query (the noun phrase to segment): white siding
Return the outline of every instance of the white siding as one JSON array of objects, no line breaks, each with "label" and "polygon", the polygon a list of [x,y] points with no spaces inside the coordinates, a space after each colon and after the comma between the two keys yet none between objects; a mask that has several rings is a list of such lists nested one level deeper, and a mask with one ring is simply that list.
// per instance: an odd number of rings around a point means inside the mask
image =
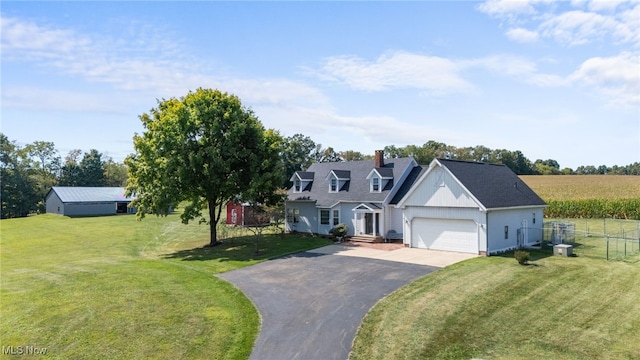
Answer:
[{"label": "white siding", "polygon": [[388,220],[386,228],[387,228],[387,232],[393,230],[398,233],[403,233],[403,215],[402,210],[389,206],[387,209],[387,218]]},{"label": "white siding", "polygon": [[46,212],[49,213],[64,215],[64,204],[57,195],[54,191],[50,191],[45,201],[46,205]]},{"label": "white siding", "polygon": [[319,213],[314,202],[287,202],[285,211],[290,208],[297,208],[299,211],[299,223],[293,223],[285,222],[285,227],[286,231],[293,232],[317,233],[317,227],[319,220]]},{"label": "white siding", "polygon": [[[526,220],[528,230],[523,233],[526,237],[524,245],[532,244],[541,240],[542,236],[542,208],[516,208],[514,209],[496,210],[488,212],[488,245],[490,254],[502,252],[509,250],[514,249],[518,246],[518,230],[522,229],[523,220]],[[508,238],[505,239],[505,227],[508,227]],[[533,223],[534,213],[537,222]]]},{"label": "white siding", "polygon": [[475,201],[468,193],[447,171],[440,167],[434,167],[427,175],[413,192],[409,196],[406,200],[404,206],[435,206],[458,207],[477,207],[479,206]]}]

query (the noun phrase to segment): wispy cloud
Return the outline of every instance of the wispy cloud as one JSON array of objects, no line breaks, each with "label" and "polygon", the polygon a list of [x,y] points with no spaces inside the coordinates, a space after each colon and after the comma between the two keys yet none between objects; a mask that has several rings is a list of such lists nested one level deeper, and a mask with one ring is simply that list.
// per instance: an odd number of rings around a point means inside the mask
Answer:
[{"label": "wispy cloud", "polygon": [[527,43],[536,42],[539,38],[538,32],[528,30],[523,28],[513,28],[506,31],[506,36],[512,40],[518,42],[523,43]]},{"label": "wispy cloud", "polygon": [[480,11],[505,21],[505,35],[513,41],[520,42],[551,40],[562,46],[571,47],[578,47],[598,41],[605,42],[621,52],[617,55],[604,57],[598,56],[587,57],[573,73],[560,76],[532,73],[528,78],[529,82],[540,85],[578,85],[604,99],[607,104],[618,106],[640,106],[640,73],[637,68],[640,63],[640,0],[623,1],[609,0],[574,1],[570,3],[556,3],[544,1],[517,1],[517,5],[505,0],[489,0],[477,6]]},{"label": "wispy cloud", "polygon": [[482,71],[539,86],[561,86],[567,82],[560,76],[540,72],[536,63],[523,57],[506,54],[488,56],[480,58],[462,59],[451,59],[404,52],[386,53],[374,61],[369,61],[355,57],[338,57],[327,59],[326,63],[313,73],[317,76],[326,80],[343,84],[356,90],[373,91],[390,91],[396,89],[409,89],[426,90],[431,95],[439,95],[466,92],[480,88],[481,84],[474,84],[468,73],[472,71]]},{"label": "wispy cloud", "polygon": [[550,1],[525,1],[489,0],[479,5],[478,10],[498,19],[505,21],[505,35],[515,41],[521,42],[541,38],[550,39],[567,46],[581,45],[600,40],[640,47],[640,1],[636,0],[626,1],[574,1],[570,3],[557,3]]},{"label": "wispy cloud", "polygon": [[321,68],[310,72],[324,79],[345,84],[354,89],[369,91],[381,91],[402,88],[413,88],[438,93],[444,93],[466,91],[472,88],[471,84],[462,77],[458,66],[455,61],[441,57],[417,54],[401,51],[385,53],[372,62],[357,56],[339,56],[327,58]]},{"label": "wispy cloud", "polygon": [[[149,95],[156,98],[181,96],[198,87],[208,87],[224,89],[241,97],[243,101],[251,104],[270,103],[275,104],[292,103],[316,106],[327,103],[328,99],[319,90],[303,83],[281,78],[254,78],[230,77],[221,72],[215,73],[195,56],[190,56],[189,51],[167,32],[136,21],[126,23],[111,34],[81,34],[73,30],[43,25],[17,18],[0,17],[2,35],[1,46],[3,61],[29,63],[43,71],[75,76],[90,84],[107,84],[117,91],[125,101],[119,101],[120,106],[132,102],[126,96],[145,97],[147,104]],[[119,111],[109,108],[98,97],[76,90],[47,90],[39,85],[3,88],[3,99],[5,107],[75,111]]]},{"label": "wispy cloud", "polygon": [[617,56],[611,57],[597,57],[591,58],[581,64],[579,68],[569,76],[570,80],[581,85],[586,86],[592,89],[597,93],[610,99],[610,103],[615,105],[632,106],[636,106],[640,105],[640,73],[639,69],[640,59],[640,55],[627,52],[625,52]]},{"label": "wispy cloud", "polygon": [[154,34],[147,29],[140,29],[136,34],[150,38],[129,38],[109,37],[87,34],[80,34],[72,30],[54,28],[15,18],[2,17],[0,21],[2,34],[2,57],[7,61],[15,61],[30,62],[42,68],[52,68],[67,74],[78,76],[93,82],[108,83],[119,89],[128,90],[137,90],[153,88],[169,89],[178,84],[182,84],[189,81],[190,74],[199,73],[199,65],[184,60],[175,49],[175,43],[165,39],[159,34]]}]

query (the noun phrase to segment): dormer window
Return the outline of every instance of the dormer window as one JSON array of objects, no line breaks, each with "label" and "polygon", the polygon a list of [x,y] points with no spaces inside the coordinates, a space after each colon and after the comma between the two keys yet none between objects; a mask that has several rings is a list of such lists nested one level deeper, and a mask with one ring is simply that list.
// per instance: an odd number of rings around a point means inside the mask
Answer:
[{"label": "dormer window", "polygon": [[390,168],[373,168],[366,178],[370,181],[370,192],[381,192],[384,190],[389,190],[393,185],[393,170]]},{"label": "dormer window", "polygon": [[348,191],[348,184],[350,180],[350,171],[344,170],[331,170],[328,174],[326,178],[328,182],[329,187],[328,191],[332,193],[343,191]]},{"label": "dormer window", "polygon": [[293,193],[300,193],[305,191],[309,191],[312,185],[314,178],[314,172],[308,172],[296,171],[290,179],[293,183]]},{"label": "dormer window", "polygon": [[371,192],[380,192],[380,178],[379,178],[375,176],[371,178]]}]

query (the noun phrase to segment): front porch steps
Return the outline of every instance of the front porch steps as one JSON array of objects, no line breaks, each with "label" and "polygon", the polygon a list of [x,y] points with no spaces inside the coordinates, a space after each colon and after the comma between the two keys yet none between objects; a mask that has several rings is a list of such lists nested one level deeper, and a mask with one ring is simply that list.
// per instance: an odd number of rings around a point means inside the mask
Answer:
[{"label": "front porch steps", "polygon": [[362,242],[373,243],[380,243],[384,242],[384,238],[381,236],[361,235],[354,235],[349,238],[350,241]]}]

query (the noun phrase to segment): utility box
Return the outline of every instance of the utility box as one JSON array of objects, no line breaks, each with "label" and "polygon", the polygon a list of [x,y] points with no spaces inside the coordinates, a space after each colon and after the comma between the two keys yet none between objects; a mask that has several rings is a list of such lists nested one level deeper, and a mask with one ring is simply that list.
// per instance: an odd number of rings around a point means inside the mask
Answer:
[{"label": "utility box", "polygon": [[554,245],[553,250],[554,248],[554,255],[559,256],[564,256],[568,257],[573,255],[572,246],[573,245],[564,244],[560,244],[558,245]]}]

